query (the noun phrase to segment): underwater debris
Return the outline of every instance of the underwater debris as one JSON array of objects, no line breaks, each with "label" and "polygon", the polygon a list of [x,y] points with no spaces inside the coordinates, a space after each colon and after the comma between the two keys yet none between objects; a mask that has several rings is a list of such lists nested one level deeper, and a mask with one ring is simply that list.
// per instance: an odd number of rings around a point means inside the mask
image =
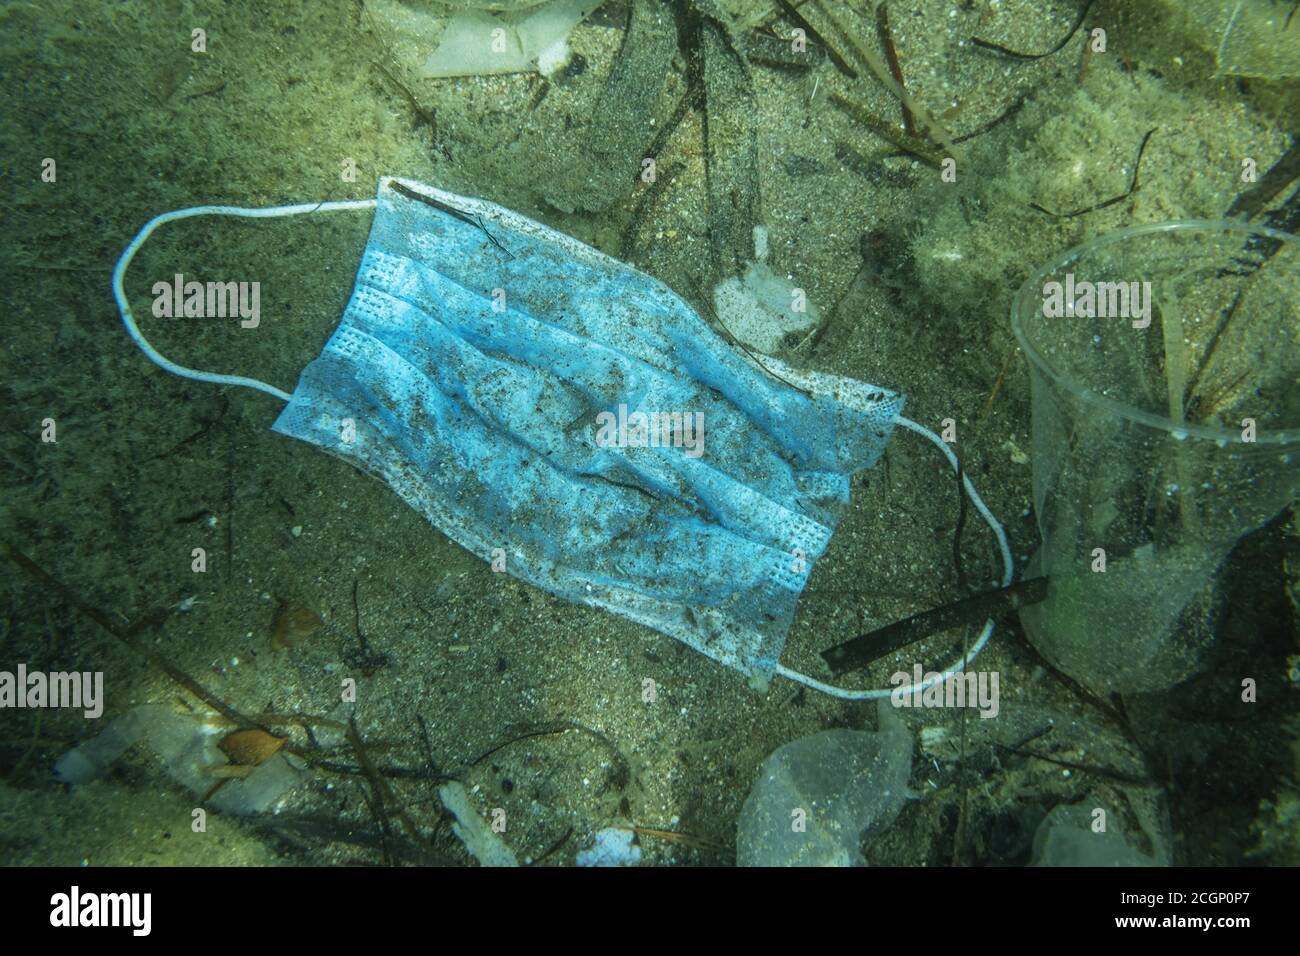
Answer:
[{"label": "underwater debris", "polygon": [[463,785],[453,780],[439,787],[439,795],[445,807],[452,813],[456,820],[452,828],[467,850],[483,867],[515,867],[519,865],[515,855],[492,828],[485,823],[474,808]]},{"label": "underwater debris", "polygon": [[636,835],[632,830],[611,826],[596,833],[593,846],[578,853],[575,862],[579,867],[619,867],[640,865],[642,855],[640,847],[633,842]]},{"label": "underwater debris", "polygon": [[[675,637],[765,687],[776,674],[780,649],[813,562],[823,553],[848,496],[848,475],[873,465],[885,448],[904,400],[894,392],[845,377],[788,368],[772,359],[752,367],[708,328],[689,305],[651,277],[508,209],[406,180],[384,177],[374,199],[250,209],[200,206],[158,215],[141,229],[116,266],[113,290],[125,328],[150,359],[184,378],[253,388],[287,401],[272,430],[323,448],[380,477],[406,502],[453,539],[486,559],[491,541],[514,541],[507,573],[577,603],[606,608]],[[160,222],[212,213],[262,218],[315,213],[323,209],[374,209],[366,262],[404,258],[421,277],[415,285],[405,272],[368,266],[359,273],[356,294],[320,357],[305,368],[293,395],[259,380],[187,369],[169,361],[149,345],[134,321],[123,283],[131,260]],[[645,442],[641,426],[631,444],[626,437],[626,405],[619,403],[617,436],[588,396],[619,391],[628,374],[648,364],[658,367],[656,397],[676,408],[707,408],[713,442],[708,467],[695,466],[703,442],[670,421],[669,439],[686,453],[659,459],[651,475],[612,461],[601,468],[618,479],[590,475],[572,463],[589,454],[592,436],[618,460]],[[630,493],[615,483],[631,474],[645,499],[662,487],[729,522],[734,512],[747,515],[723,533],[692,527],[698,546],[678,548],[681,574],[670,583],[688,598],[672,598],[665,556],[642,560],[662,533],[677,541],[683,528],[674,509],[647,510],[630,538],[617,531]],[[493,264],[513,287],[512,322],[496,323],[473,302],[500,301],[474,277],[482,265],[482,225],[468,226],[441,206],[490,222],[518,258]],[[470,358],[447,365],[439,324],[450,311],[474,318],[477,355],[497,349],[519,360],[504,382],[495,364]],[[374,411],[359,423],[366,440],[353,442],[338,430],[336,410],[351,407],[353,388],[376,389]],[[459,420],[467,388],[486,412],[483,427],[429,429],[430,415]],[[542,469],[531,468],[519,437],[533,432],[560,456]],[[713,586],[719,602],[695,621],[684,612]],[[657,335],[629,341],[625,330],[635,322],[653,322]],[[450,455],[457,463],[437,484],[427,479],[437,461]],[[796,386],[781,390],[759,373],[774,368]],[[780,539],[796,550],[795,562],[767,542]],[[539,400],[518,405],[520,394],[541,387]],[[411,325],[411,308],[423,309],[430,322]],[[584,481],[600,493],[574,497]],[[555,553],[552,542],[585,542]],[[747,149],[753,146],[753,124],[746,117]],[[409,199],[411,191],[435,200],[437,205]]]},{"label": "underwater debris", "polygon": [[1275,80],[1300,76],[1300,20],[1294,4],[1245,0],[1227,3],[1222,0],[1165,0],[1167,7],[1186,24],[1188,36],[1205,49],[1214,53],[1218,75],[1256,77]]},{"label": "underwater debris", "polygon": [[1242,214],[1251,219],[1260,212],[1291,183],[1300,177],[1300,137],[1293,136],[1291,145],[1279,160],[1252,186],[1240,194],[1225,213],[1225,218],[1232,218]]},{"label": "underwater debris", "polygon": [[536,71],[548,77],[564,67],[572,57],[567,40],[574,27],[599,7],[604,0],[549,0],[533,3],[453,3],[449,17],[415,9],[394,0],[366,0],[365,9],[372,21],[381,24],[394,40],[393,47],[402,51],[403,60],[428,49],[436,36],[438,44],[417,69],[421,77],[436,78],[502,74]]},{"label": "underwater debris", "polygon": [[[1019,611],[1026,637],[1045,660],[1099,696],[1162,691],[1204,670],[1218,637],[1220,569],[1241,540],[1273,519],[1296,498],[1296,350],[1277,346],[1295,333],[1297,243],[1293,237],[1232,221],[1185,220],[1131,227],[1080,244],[1024,281],[1012,311],[1013,332],[1031,363],[1034,509],[1043,542],[1028,571],[1052,575],[1047,599]],[[1108,281],[1122,268],[1144,276],[1143,287],[1160,291],[1158,310],[1132,296],[1117,324],[1114,308],[1095,308],[1086,301],[1096,281]],[[1043,316],[1044,292],[1062,279],[1081,291],[1073,323],[1060,323]],[[1195,397],[1188,380],[1211,401],[1195,423],[1186,417]],[[1151,329],[1145,338],[1113,334],[1117,325]],[[1252,245],[1262,239],[1280,244],[1268,253]]]},{"label": "underwater debris", "polygon": [[737,830],[737,866],[848,866],[861,864],[860,844],[862,832],[890,824],[906,802],[913,753],[912,736],[887,699],[878,704],[879,731],[871,732],[836,729],[805,736],[776,749],[763,763],[756,782],[742,807]]},{"label": "underwater debris", "polygon": [[773,273],[767,264],[766,228],[757,225],[754,230],[754,260],[750,262],[742,275],[730,277],[717,285],[713,291],[713,304],[717,318],[731,335],[749,347],[765,353],[775,352],[789,333],[807,332],[821,324],[821,312],[794,283]]},{"label": "underwater debris", "polygon": [[168,776],[222,812],[244,815],[266,812],[305,777],[305,767],[282,752],[285,741],[260,730],[228,732],[228,726],[212,717],[180,712],[166,705],[148,704],[135,707],[113,720],[102,732],[68,751],[55,764],[55,776],[64,783],[83,784],[99,777],[131,747],[142,742],[157,757]]},{"label": "underwater debris", "polygon": [[939,631],[970,624],[977,624],[1002,613],[1045,600],[1049,579],[1040,577],[970,596],[959,601],[921,612],[820,652],[835,677],[864,667],[870,663]]},{"label": "underwater debris", "polygon": [[1105,808],[1090,806],[1085,803],[1072,806],[1057,806],[1043,821],[1034,837],[1032,866],[1065,867],[1150,867],[1158,865],[1157,861],[1133,848],[1122,834],[1106,825],[1106,818],[1116,816]]},{"label": "underwater debris", "polygon": [[[375,766],[369,759],[362,739],[354,728],[327,718],[304,714],[246,716],[140,640],[137,635],[143,628],[159,624],[157,611],[124,628],[117,626],[108,614],[82,600],[77,593],[7,541],[0,548],[18,566],[151,665],[228,722],[217,729],[226,734],[231,726],[266,731],[267,726],[298,725],[309,731],[314,727],[348,732],[348,740],[359,762],[356,766],[324,758],[315,742],[310,750],[286,742],[279,752],[260,766],[258,784],[273,784],[273,773],[283,774],[277,762],[288,758],[324,771],[351,776],[364,775],[379,781],[379,787],[387,791],[383,778],[413,778],[440,779],[436,770],[395,766]],[[137,742],[147,737],[149,722],[128,712],[90,741],[66,753],[67,762],[60,761],[69,782],[77,782],[76,775],[90,780]],[[209,767],[226,764],[223,755],[208,762]],[[424,846],[417,830],[412,838]],[[162,611],[170,615],[172,607]],[[403,813],[398,817],[408,823]]]}]

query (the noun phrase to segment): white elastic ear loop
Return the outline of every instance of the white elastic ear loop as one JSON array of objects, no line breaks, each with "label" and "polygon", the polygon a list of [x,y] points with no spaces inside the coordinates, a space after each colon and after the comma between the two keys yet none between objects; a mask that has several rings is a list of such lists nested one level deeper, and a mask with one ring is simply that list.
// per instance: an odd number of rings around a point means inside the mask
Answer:
[{"label": "white elastic ear loop", "polygon": [[291,395],[271,385],[252,378],[201,371],[178,365],[161,354],[144,338],[133,317],[123,286],[126,271],[135,254],[157,227],[171,221],[202,215],[225,215],[249,218],[268,218],[317,212],[367,209],[376,207],[376,199],[337,201],[257,208],[225,206],[199,206],[163,213],[146,223],[123,252],[114,269],[112,281],[114,296],[128,334],[146,356],[158,366],[181,377],[218,384],[239,385],[265,392],[287,402]]},{"label": "white elastic ear loop", "polygon": [[[856,690],[843,689],[827,684],[778,664],[775,673],[781,676],[835,697],[852,700],[883,699],[896,693],[907,696],[943,682],[960,673],[978,656],[990,639],[994,628],[994,622],[991,617],[986,622],[980,636],[960,660],[928,680],[903,688]],[[973,505],[989,526],[997,539],[1004,565],[1002,587],[1010,586],[1014,575],[1014,563],[1004,530],[982,500],[967,475],[963,471],[962,476],[964,488]],[[955,473],[959,470],[957,458],[948,446],[940,437],[924,427],[898,414],[893,422],[931,440],[947,457]]]}]

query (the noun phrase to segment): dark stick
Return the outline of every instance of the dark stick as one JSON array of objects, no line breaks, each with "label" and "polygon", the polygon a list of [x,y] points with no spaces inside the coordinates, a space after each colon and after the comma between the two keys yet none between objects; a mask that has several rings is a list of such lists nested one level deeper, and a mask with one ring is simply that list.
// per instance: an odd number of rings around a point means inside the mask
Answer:
[{"label": "dark stick", "polygon": [[[893,77],[900,89],[906,89],[900,63],[889,26],[887,10],[887,4],[882,2],[877,9],[877,31],[886,55],[887,64]],[[917,136],[914,120],[910,110],[904,101],[902,105],[902,112],[905,131],[909,137]]]},{"label": "dark stick", "polygon": [[855,80],[859,74],[844,58],[798,11],[788,0],[777,0],[778,4],[788,17],[796,23],[826,49],[828,57],[841,73]]},{"label": "dark stick", "polygon": [[1016,115],[1023,108],[1029,97],[1027,93],[1012,103],[1005,111],[993,119],[972,131],[953,138],[952,143],[957,144],[965,142],[988,132],[1000,124]]},{"label": "dark stick", "polygon": [[1158,128],[1152,128],[1144,136],[1139,147],[1135,162],[1134,169],[1128,189],[1123,193],[1088,207],[1083,208],[1064,213],[1057,213],[1047,209],[1036,203],[1029,203],[1031,208],[1055,218],[1073,218],[1106,208],[1121,202],[1130,197],[1138,187],[1138,176],[1141,162],[1149,140]]},{"label": "dark stick", "polygon": [[6,555],[32,577],[43,583],[67,602],[118,640],[238,727],[245,729],[265,729],[221,700],[135,636],[136,627],[120,628],[102,611],[84,601],[68,587],[14,546],[6,542],[3,547]]},{"label": "dark stick", "polygon": [[347,737],[359,764],[371,786],[378,808],[385,813],[391,803],[393,814],[411,839],[425,851],[432,852],[430,843],[417,828],[371,760],[356,725],[354,715],[349,720]]},{"label": "dark stick", "polygon": [[354,612],[354,627],[361,653],[364,657],[369,654],[369,650],[365,636],[361,626],[358,592],[359,586],[358,580],[354,578],[352,593],[352,600]]},{"label": "dark stick", "polygon": [[1026,61],[1031,61],[1045,58],[1053,55],[1065,47],[1081,26],[1095,0],[1088,0],[1080,12],[1076,21],[1066,36],[1052,48],[1044,53],[1034,54],[1021,53],[995,43],[983,40],[977,37],[972,37],[971,41],[975,46],[995,52],[1011,58]]},{"label": "dark stick", "polygon": [[228,584],[233,579],[233,548],[235,461],[235,427],[234,422],[227,427],[227,461],[225,489],[226,495],[225,562],[220,577],[222,584]]},{"label": "dark stick", "polygon": [[440,211],[462,222],[476,227],[482,231],[493,245],[511,259],[516,257],[491,233],[483,222],[481,216],[476,215],[472,216],[458,209],[409,188],[398,182],[394,181],[388,184],[391,189],[404,197],[424,204]]},{"label": "dark stick", "polygon": [[1249,218],[1256,215],[1294,180],[1300,176],[1300,137],[1294,137],[1291,145],[1279,160],[1261,177],[1257,183],[1237,197],[1225,213],[1225,218],[1233,218],[1243,213]]},{"label": "dark stick", "polygon": [[938,631],[996,616],[1020,607],[1041,602],[1046,597],[1048,578],[1041,577],[1015,583],[1007,587],[983,592],[950,604],[922,612],[874,631],[856,637],[823,651],[821,655],[836,677],[860,668],[886,655],[920,640]]},{"label": "dark stick", "polygon": [[953,561],[960,589],[964,592],[968,590],[967,579],[962,563],[960,546],[967,515],[966,506],[966,496],[964,488],[964,470],[960,456],[955,456],[957,460],[956,478],[959,509],[958,517],[953,537]]}]

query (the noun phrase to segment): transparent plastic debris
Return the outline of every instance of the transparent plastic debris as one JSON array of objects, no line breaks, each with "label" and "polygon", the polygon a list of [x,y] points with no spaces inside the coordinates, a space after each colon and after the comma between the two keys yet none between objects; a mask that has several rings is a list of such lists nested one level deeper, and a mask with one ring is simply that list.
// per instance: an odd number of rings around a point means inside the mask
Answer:
[{"label": "transparent plastic debris", "polygon": [[821,322],[820,310],[807,299],[806,292],[788,279],[773,272],[767,264],[767,237],[765,227],[759,226],[754,228],[755,256],[742,275],[725,279],[713,289],[715,311],[726,331],[750,347],[765,353],[775,353],[790,333],[807,333]]},{"label": "transparent plastic debris", "polygon": [[[1071,250],[1030,278],[1016,295],[1011,322],[1031,369],[1034,509],[1043,542],[1027,573],[1050,576],[1047,600],[1020,611],[1027,636],[1048,661],[1098,694],[1159,691],[1196,674],[1214,638],[1213,589],[1219,566],[1238,541],[1300,497],[1300,263],[1300,240],[1283,233],[1223,220],[1160,223],[1119,230]],[[1069,301],[1075,307],[1060,315],[1055,305]]]},{"label": "transparent plastic debris", "polygon": [[531,8],[547,2],[547,0],[422,0],[409,0],[416,6],[426,6],[433,9],[444,8],[451,10],[485,10],[501,12],[513,12]]},{"label": "transparent plastic debris", "polygon": [[1167,0],[1172,10],[1186,23],[1188,34],[1201,46],[1215,54],[1219,74],[1273,79],[1300,76],[1300,20],[1293,3],[1263,0]]},{"label": "transparent plastic debris", "polygon": [[1104,806],[1093,806],[1085,802],[1080,804],[1056,806],[1046,817],[1035,834],[1031,865],[1049,867],[1152,867],[1158,865],[1156,860],[1132,846],[1123,834],[1116,829],[1115,814]]},{"label": "transparent plastic debris", "polygon": [[463,785],[454,780],[439,787],[439,795],[446,809],[454,815],[456,821],[452,826],[453,833],[459,838],[471,855],[484,867],[516,867],[518,863],[514,853],[481,817],[473,805]]},{"label": "transparent plastic debris", "polygon": [[140,705],[113,719],[103,731],[64,754],[55,764],[55,776],[64,783],[82,784],[100,777],[134,744],[143,744],[159,761],[169,777],[200,797],[207,797],[204,805],[225,813],[245,815],[271,811],[282,797],[305,778],[305,770],[291,757],[280,751],[263,762],[241,779],[229,778],[225,769],[232,765],[217,743],[234,729],[226,721],[177,711],[166,705]]},{"label": "transparent plastic debris", "polygon": [[878,703],[880,730],[873,732],[837,729],[819,732],[782,745],[763,762],[758,779],[742,807],[737,831],[737,866],[839,866],[864,865],[859,846],[864,832],[891,824],[910,795],[908,788],[913,752],[913,737],[886,699]]},{"label": "transparent plastic debris", "polygon": [[568,63],[572,55],[567,42],[573,28],[601,5],[602,0],[542,0],[538,2],[461,2],[448,5],[404,3],[396,0],[366,0],[366,12],[381,33],[389,51],[406,68],[425,78],[489,75],[537,71],[548,76]]},{"label": "transparent plastic debris", "polygon": [[628,828],[610,827],[602,830],[595,834],[595,841],[593,846],[578,853],[575,862],[578,867],[605,867],[638,866],[641,861],[641,848],[634,844],[635,833]]}]

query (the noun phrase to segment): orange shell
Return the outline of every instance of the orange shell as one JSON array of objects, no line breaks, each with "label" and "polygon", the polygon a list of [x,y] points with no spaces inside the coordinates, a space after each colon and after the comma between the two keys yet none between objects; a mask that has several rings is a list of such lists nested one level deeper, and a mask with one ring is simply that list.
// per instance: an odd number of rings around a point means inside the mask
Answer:
[{"label": "orange shell", "polygon": [[322,627],[324,623],[317,613],[307,607],[282,602],[277,610],[273,625],[271,645],[274,650],[284,650],[297,646],[310,638]]},{"label": "orange shell", "polygon": [[236,730],[219,741],[218,746],[234,765],[255,766],[262,763],[283,747],[285,739],[274,736],[260,729]]}]

